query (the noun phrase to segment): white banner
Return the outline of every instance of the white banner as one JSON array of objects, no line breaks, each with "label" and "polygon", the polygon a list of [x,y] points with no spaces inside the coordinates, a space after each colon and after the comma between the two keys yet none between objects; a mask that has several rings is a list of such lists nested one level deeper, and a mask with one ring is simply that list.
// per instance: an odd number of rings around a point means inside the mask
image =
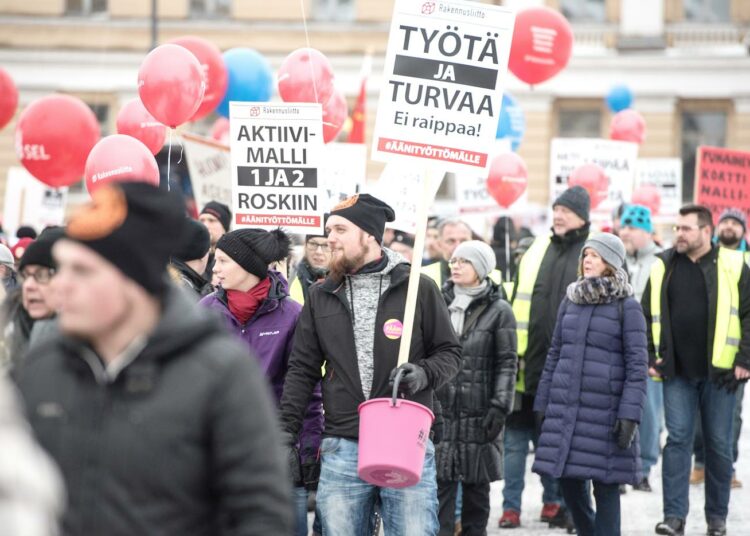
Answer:
[{"label": "white banner", "polygon": [[677,215],[682,204],[682,161],[678,158],[639,158],[636,163],[636,189],[642,185],[653,185],[658,189],[660,196],[660,206],[659,213],[653,217],[654,221],[661,222],[672,222]]},{"label": "white banner", "polygon": [[355,143],[329,143],[324,146],[324,157],[320,169],[320,180],[325,192],[327,200],[324,207],[325,212],[329,212],[339,202],[363,190],[366,180],[367,149],[365,144]]},{"label": "white banner", "polygon": [[591,212],[591,222],[610,222],[613,209],[630,200],[635,182],[635,170],[638,153],[638,145],[634,143],[599,139],[579,138],[554,138],[551,143],[550,166],[550,205],[568,186],[568,177],[573,170],[581,165],[593,163],[601,166],[609,179],[608,196]]},{"label": "white banner", "polygon": [[437,163],[442,171],[482,171],[487,167],[497,128],[516,12],[503,7],[465,1],[397,0],[394,6],[372,146],[372,159],[388,162],[402,162],[406,159]]},{"label": "white banner", "polygon": [[209,201],[218,201],[228,206],[232,206],[231,171],[231,164],[229,147],[214,140],[190,134],[182,134],[183,145],[197,209],[200,212]]},{"label": "white banner", "polygon": [[252,227],[270,230],[280,226],[293,233],[304,234],[322,234],[325,194],[319,179],[319,170],[323,157],[322,110],[320,104],[298,103],[260,103],[230,102],[230,131],[232,174],[232,206],[235,216],[235,228]]},{"label": "white banner", "polygon": [[18,227],[24,225],[31,225],[39,234],[46,226],[58,226],[63,225],[65,218],[65,210],[68,194],[68,187],[52,188],[37,180],[23,167],[10,167],[8,171],[4,201],[3,222],[3,228],[6,236],[11,237],[12,244]]},{"label": "white banner", "polygon": [[[387,227],[416,235],[417,225],[417,208],[418,201],[423,194],[423,182],[425,175],[425,171],[418,167],[402,165],[387,164],[384,169],[378,181],[369,187],[369,193],[387,203],[395,210],[395,221],[386,224]],[[442,181],[442,173],[430,173],[430,199],[434,199],[436,193]]]}]

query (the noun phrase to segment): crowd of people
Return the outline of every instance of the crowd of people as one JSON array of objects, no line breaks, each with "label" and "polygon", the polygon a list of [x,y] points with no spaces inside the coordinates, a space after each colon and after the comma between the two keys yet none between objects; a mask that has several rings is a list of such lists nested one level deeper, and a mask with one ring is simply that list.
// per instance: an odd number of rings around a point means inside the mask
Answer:
[{"label": "crowd of people", "polygon": [[[14,461],[0,463],[0,527],[19,536],[192,534],[372,536],[484,535],[490,525],[512,530],[530,518],[521,501],[531,444],[534,450],[532,469],[543,483],[538,516],[554,531],[601,536],[620,535],[622,492],[651,492],[654,468],[662,455],[663,519],[653,528],[657,535],[684,535],[690,483],[706,482],[705,516],[708,536],[726,535],[730,490],[743,484],[735,477],[744,385],[750,377],[750,264],[745,213],[730,208],[715,219],[703,205],[685,205],[675,220],[673,247],[664,249],[646,206],[623,206],[610,233],[592,229],[589,194],[582,187],[571,187],[552,202],[551,232],[537,236],[500,217],[488,243],[459,218],[430,218],[422,259],[410,235],[387,228],[396,217],[391,206],[368,194],[356,194],[337,205],[326,217],[324,234],[304,236],[299,259],[290,263],[295,238],[285,230],[231,229],[232,210],[219,202],[207,203],[197,221],[187,217],[181,197],[142,183],[106,184],[62,227],[22,231],[10,248],[0,244],[2,290],[0,363],[8,378],[0,378],[0,434]],[[420,482],[404,488],[377,486],[359,478],[360,403],[390,396],[398,372],[398,396],[428,408],[435,417],[428,435],[420,443],[425,453]],[[422,262],[414,319],[404,318],[411,263]],[[504,479],[502,517],[490,521],[490,483]],[[412,333],[408,361],[398,364],[402,333]]]}]

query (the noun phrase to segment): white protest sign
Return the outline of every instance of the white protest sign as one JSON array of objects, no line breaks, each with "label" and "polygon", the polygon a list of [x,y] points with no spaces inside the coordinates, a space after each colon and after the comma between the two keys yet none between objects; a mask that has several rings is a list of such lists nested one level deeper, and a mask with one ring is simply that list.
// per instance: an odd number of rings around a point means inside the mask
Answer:
[{"label": "white protest sign", "polygon": [[327,213],[337,204],[350,196],[363,190],[366,180],[367,149],[365,144],[357,143],[329,143],[324,146],[324,157],[319,170],[319,177],[325,192],[326,200],[324,208]]},{"label": "white protest sign", "polygon": [[194,196],[197,208],[201,210],[209,201],[217,201],[230,206],[232,202],[231,175],[231,164],[229,147],[213,140],[190,134],[182,134],[183,144]]},{"label": "white protest sign", "polygon": [[612,211],[622,203],[630,199],[634,187],[636,162],[638,153],[638,145],[634,143],[599,139],[579,138],[554,138],[551,144],[550,167],[550,203],[568,188],[568,177],[573,170],[584,164],[597,164],[603,168],[609,180],[608,196],[591,212],[591,221],[610,222]]},{"label": "white protest sign", "polygon": [[397,0],[394,6],[372,146],[372,159],[387,162],[401,162],[408,159],[439,163],[442,171],[481,171],[486,168],[495,138],[515,18],[515,13],[507,8],[468,1]]},{"label": "white protest sign", "polygon": [[[423,182],[425,175],[425,171],[418,167],[402,165],[387,164],[384,169],[378,181],[369,187],[369,193],[387,203],[395,210],[395,220],[386,224],[387,227],[413,234],[416,234],[418,224],[417,220],[418,204],[423,194]],[[434,198],[442,180],[442,173],[430,173],[430,200]]]},{"label": "white protest sign", "polygon": [[68,193],[68,187],[52,188],[37,180],[28,171],[20,167],[10,167],[8,171],[5,194],[3,217],[3,226],[6,236],[14,237],[19,226],[30,225],[39,233],[47,226],[59,226],[64,223],[65,215],[65,209]]},{"label": "white protest sign", "polygon": [[237,228],[252,227],[270,230],[280,226],[288,228],[290,232],[301,234],[322,234],[325,195],[319,180],[319,168],[323,157],[322,108],[318,103],[262,103],[230,102],[230,132],[232,175],[232,204]]},{"label": "white protest sign", "polygon": [[658,214],[653,217],[654,221],[672,221],[677,215],[682,204],[682,161],[678,158],[639,158],[636,163],[636,189],[643,185],[654,185],[660,193],[660,206]]}]

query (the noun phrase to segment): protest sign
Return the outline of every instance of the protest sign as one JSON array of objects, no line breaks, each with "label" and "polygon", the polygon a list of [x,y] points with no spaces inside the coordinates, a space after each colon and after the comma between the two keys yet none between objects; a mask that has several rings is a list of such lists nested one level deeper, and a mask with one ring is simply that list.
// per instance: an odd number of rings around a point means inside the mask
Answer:
[{"label": "protest sign", "polygon": [[635,187],[636,191],[640,186],[652,185],[656,187],[660,196],[660,206],[659,211],[656,215],[652,215],[652,219],[656,222],[673,222],[682,204],[682,161],[678,158],[639,158],[636,163],[636,172]]},{"label": "protest sign", "polygon": [[37,180],[28,171],[20,167],[10,167],[8,171],[5,194],[3,217],[3,229],[7,237],[14,237],[19,226],[29,225],[39,232],[48,226],[61,226],[64,222],[66,205],[68,194],[68,187],[52,188]]},{"label": "protest sign", "polygon": [[636,162],[639,148],[635,143],[590,138],[554,138],[551,143],[550,166],[550,203],[568,188],[568,177],[573,170],[584,164],[597,164],[603,168],[609,180],[609,186],[606,198],[591,212],[591,222],[610,222],[612,211],[623,202],[627,202],[630,198],[634,187]]},{"label": "protest sign", "polygon": [[497,127],[515,17],[515,13],[507,8],[472,2],[397,0],[394,7],[373,139],[372,159],[388,162],[402,162],[406,158],[438,162],[444,171],[483,170],[487,167]]},{"label": "protest sign", "polygon": [[301,234],[322,234],[325,197],[318,173],[323,154],[322,109],[318,103],[262,103],[230,102],[230,132],[232,175],[232,204],[236,228],[252,227],[270,230],[280,226],[288,228],[290,232]]},{"label": "protest sign", "polygon": [[[394,209],[395,215],[395,220],[386,224],[387,227],[413,234],[417,233],[419,223],[417,219],[418,205],[423,194],[423,183],[425,176],[425,171],[419,167],[401,165],[387,164],[383,170],[378,181],[368,188],[370,194],[388,203]],[[430,184],[428,199],[434,199],[436,193],[440,186],[442,175],[430,173]],[[427,225],[425,220],[421,225]]]},{"label": "protest sign", "polygon": [[231,174],[231,164],[229,147],[214,140],[190,134],[182,134],[183,144],[196,206],[200,210],[210,201],[218,201],[228,206],[232,205]]},{"label": "protest sign", "polygon": [[324,157],[320,167],[319,173],[325,196],[324,211],[329,212],[336,204],[350,196],[363,190],[366,180],[367,149],[365,144],[359,143],[329,143],[324,146]]},{"label": "protest sign", "polygon": [[750,215],[750,152],[706,146],[699,146],[696,154],[695,191],[695,202],[706,206],[712,211],[715,224],[723,210],[727,208],[735,208],[743,211],[746,215]]}]

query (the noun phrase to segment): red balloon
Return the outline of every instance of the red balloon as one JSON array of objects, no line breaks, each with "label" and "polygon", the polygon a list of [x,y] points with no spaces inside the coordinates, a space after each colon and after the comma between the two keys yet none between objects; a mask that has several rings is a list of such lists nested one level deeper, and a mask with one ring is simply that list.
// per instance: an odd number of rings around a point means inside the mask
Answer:
[{"label": "red balloon", "polygon": [[591,208],[596,208],[603,200],[607,198],[609,185],[609,180],[603,168],[596,164],[585,164],[573,170],[568,179],[568,187],[580,186],[587,190],[590,198]]},{"label": "red balloon", "polygon": [[660,208],[661,200],[660,193],[657,187],[653,185],[642,185],[634,191],[631,198],[631,204],[641,205],[650,209],[652,217],[658,213]]},{"label": "red balloon", "polygon": [[323,134],[324,142],[328,143],[334,140],[341,131],[348,116],[348,109],[346,99],[341,91],[335,90],[328,102],[323,107],[322,119],[323,121]]},{"label": "red balloon", "polygon": [[513,152],[497,155],[490,164],[489,175],[487,179],[487,189],[492,196],[501,207],[508,208],[523,194],[527,187],[528,181],[528,173],[526,165],[522,158]]},{"label": "red balloon", "polygon": [[155,155],[161,150],[165,143],[167,131],[166,127],[155,119],[146,109],[140,99],[133,99],[125,104],[120,111],[117,116],[116,124],[118,133],[130,136],[137,139],[147,146],[151,153]]},{"label": "red balloon", "polygon": [[610,126],[610,139],[615,140],[633,142],[640,144],[645,140],[646,128],[646,124],[644,119],[639,112],[632,109],[627,109],[619,112],[613,116]]},{"label": "red balloon", "polygon": [[105,137],[97,143],[91,151],[86,162],[85,171],[85,180],[87,189],[90,194],[103,185],[112,182],[143,182],[158,186],[160,182],[159,168],[153,155],[148,147],[134,137],[118,134]]},{"label": "red balloon", "polygon": [[4,128],[11,120],[14,116],[18,105],[18,91],[13,80],[8,73],[4,69],[0,68],[0,129]]},{"label": "red balloon", "polygon": [[78,182],[83,174],[87,156],[100,137],[100,128],[96,117],[90,108],[80,99],[66,95],[51,95],[39,99],[30,104],[21,114],[16,125],[15,142],[17,156],[26,169],[38,180],[52,187],[68,186]]},{"label": "red balloon", "polygon": [[310,48],[300,48],[288,55],[282,63],[278,72],[278,87],[281,98],[284,102],[317,102],[321,104],[327,103],[334,91],[333,79],[334,75],[332,66],[326,56],[316,49]]},{"label": "red balloon", "polygon": [[573,32],[567,20],[558,12],[546,7],[536,7],[522,10],[517,13],[509,58],[509,68],[513,74],[521,80],[532,85],[543,82],[554,76],[566,66],[571,55],[573,42]]},{"label": "red balloon", "polygon": [[181,46],[166,43],[156,48],[149,53],[141,64],[138,75],[139,95],[146,109],[160,122],[173,128],[189,120],[196,112],[201,104],[205,89],[201,65],[192,52]]},{"label": "red balloon", "polygon": [[211,129],[210,135],[213,139],[217,141],[225,144],[229,144],[230,127],[230,123],[228,118],[223,117],[219,117],[214,123]]},{"label": "red balloon", "polygon": [[193,36],[186,36],[169,42],[181,46],[193,53],[200,63],[206,84],[205,91],[202,102],[197,110],[189,120],[194,121],[204,118],[214,111],[224,97],[228,83],[228,73],[221,54],[221,50],[214,44],[202,38]]}]

